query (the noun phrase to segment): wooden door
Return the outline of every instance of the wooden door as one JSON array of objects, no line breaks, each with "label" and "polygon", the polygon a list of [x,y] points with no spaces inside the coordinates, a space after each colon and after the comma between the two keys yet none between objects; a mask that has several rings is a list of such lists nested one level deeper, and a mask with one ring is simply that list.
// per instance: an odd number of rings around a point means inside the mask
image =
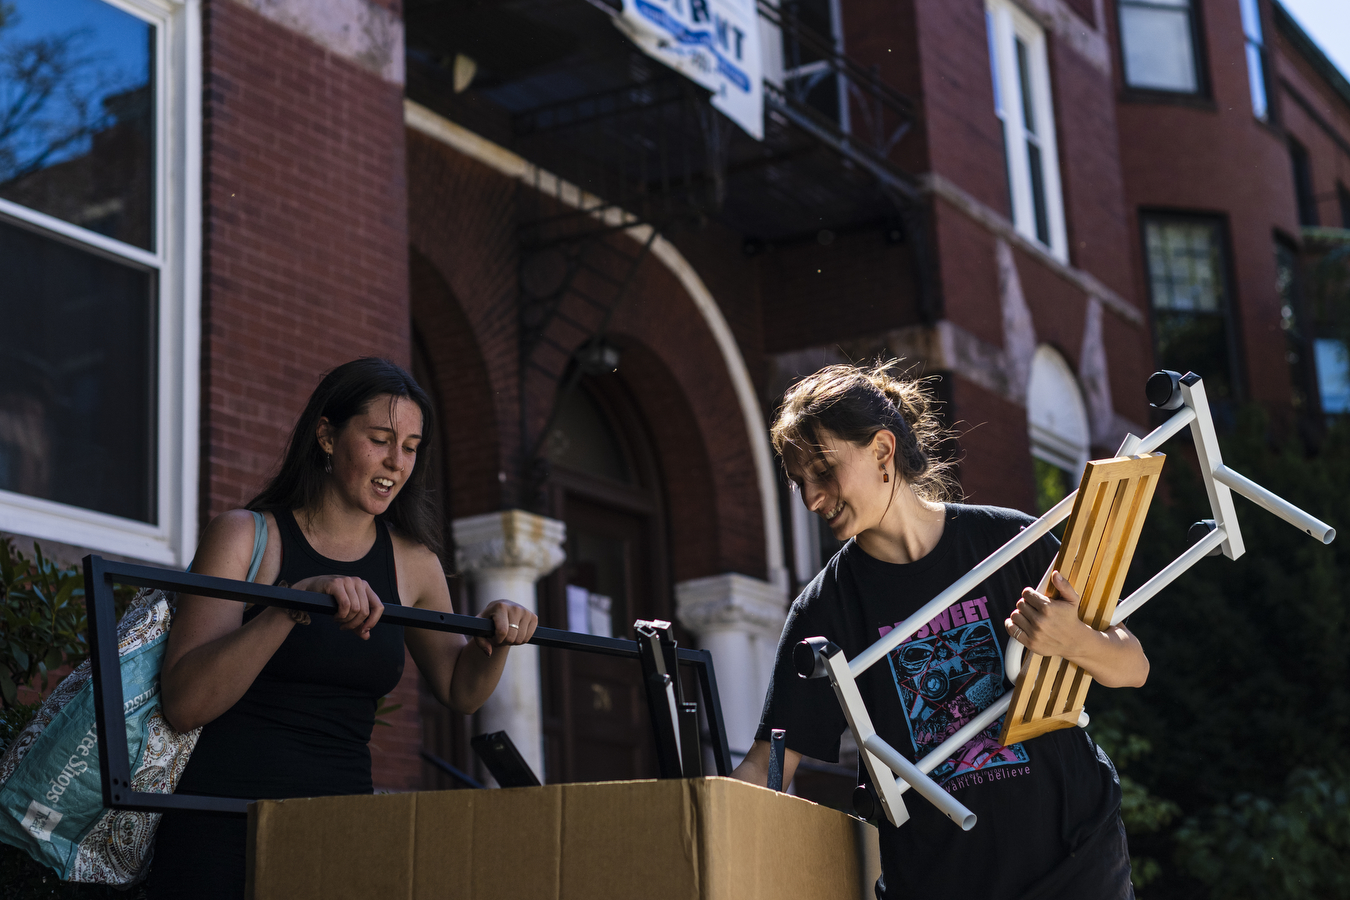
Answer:
[{"label": "wooden door", "polygon": [[[549,478],[551,511],[567,525],[566,562],[540,588],[541,625],[569,628],[567,597],[569,586],[610,598],[610,635],[631,639],[634,619],[674,618],[665,564],[656,470],[633,411],[618,394],[592,382],[570,411],[560,417],[568,449],[586,448],[587,456],[562,451],[554,456]],[[587,653],[544,650],[541,661],[547,782],[551,783],[655,777],[657,769],[649,715],[638,661]]]}]

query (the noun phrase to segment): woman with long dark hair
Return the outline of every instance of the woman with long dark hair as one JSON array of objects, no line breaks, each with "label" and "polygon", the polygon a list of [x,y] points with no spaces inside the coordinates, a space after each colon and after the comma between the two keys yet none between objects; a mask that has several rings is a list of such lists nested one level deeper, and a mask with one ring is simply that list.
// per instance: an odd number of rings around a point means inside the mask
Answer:
[{"label": "woman with long dark hair", "polygon": [[[804,502],[845,544],[793,603],[782,637],[757,739],[735,776],[765,785],[771,729],[787,729],[783,781],[789,783],[802,756],[836,761],[846,720],[827,680],[798,678],[793,662],[793,648],[805,638],[824,635],[852,659],[1034,521],[1014,510],[946,502],[952,488],[935,450],[942,431],[923,385],[881,364],[869,370],[841,364],[808,376],[789,389],[772,429],[773,442]],[[877,885],[878,898],[979,897],[989,900],[1122,900],[1133,896],[1128,853],[1120,817],[1121,787],[1109,760],[1079,727],[1056,731],[1007,747],[998,744],[1001,718],[929,774],[979,817],[975,829],[964,833],[922,798],[906,802],[911,819],[900,828],[880,821],[882,878]],[[1078,598],[1069,582],[1054,573],[1059,600],[1033,590],[1059,546],[1049,534],[891,652],[888,666],[873,666],[858,682],[879,735],[913,762],[921,759],[1010,689],[1002,665],[1009,635],[1036,653],[1066,657],[1107,687],[1143,685],[1149,664],[1137,639],[1123,624],[1100,633],[1077,619]]]},{"label": "woman with long dark hair", "polygon": [[[496,600],[480,613],[496,625],[492,640],[378,624],[385,605],[396,604],[453,612],[427,487],[426,450],[434,428],[431,401],[408,373],[388,360],[364,358],[340,366],[323,377],[295,426],[279,472],[246,507],[219,515],[205,529],[192,567],[196,573],[243,580],[255,549],[257,512],[265,522],[267,539],[255,581],[330,594],[338,603],[337,615],[312,617],[278,608],[193,596],[180,597],[161,672],[164,716],[179,731],[205,726],[179,783],[178,792],[256,798],[336,795],[372,792],[370,741],[378,699],[392,691],[402,677],[405,645],[439,702],[460,713],[479,708],[496,686],[510,647],[530,640],[537,616],[517,604]],[[181,812],[164,814],[147,887],[152,897],[239,898],[244,894],[245,823],[242,819]]]}]

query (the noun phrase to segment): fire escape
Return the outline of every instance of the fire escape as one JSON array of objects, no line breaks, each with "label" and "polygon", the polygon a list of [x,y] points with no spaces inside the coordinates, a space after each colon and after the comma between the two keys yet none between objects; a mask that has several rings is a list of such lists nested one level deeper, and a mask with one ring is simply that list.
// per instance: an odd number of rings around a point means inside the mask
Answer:
[{"label": "fire escape", "polygon": [[521,385],[521,471],[529,494],[546,476],[546,443],[561,401],[586,373],[613,369],[604,338],[616,310],[628,297],[638,270],[658,236],[713,220],[742,235],[747,253],[766,243],[861,227],[880,227],[915,253],[921,300],[931,298],[924,208],[914,179],[891,162],[892,152],[916,121],[913,103],[838,50],[836,41],[817,30],[821,0],[757,1],[762,33],[778,63],[765,68],[765,139],[756,142],[710,106],[708,92],[644,55],[610,21],[622,11],[608,0],[407,0],[408,92],[411,98],[515,151],[537,167],[535,181],[519,188],[519,358]]}]

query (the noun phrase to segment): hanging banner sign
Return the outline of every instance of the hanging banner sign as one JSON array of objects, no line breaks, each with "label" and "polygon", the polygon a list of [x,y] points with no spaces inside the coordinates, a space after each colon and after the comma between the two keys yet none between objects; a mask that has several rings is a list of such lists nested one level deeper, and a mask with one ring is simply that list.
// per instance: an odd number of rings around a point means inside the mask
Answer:
[{"label": "hanging banner sign", "polygon": [[713,92],[712,104],[756,140],[763,140],[763,100],[759,26],[755,0],[623,0],[623,14],[615,23],[648,55]]}]

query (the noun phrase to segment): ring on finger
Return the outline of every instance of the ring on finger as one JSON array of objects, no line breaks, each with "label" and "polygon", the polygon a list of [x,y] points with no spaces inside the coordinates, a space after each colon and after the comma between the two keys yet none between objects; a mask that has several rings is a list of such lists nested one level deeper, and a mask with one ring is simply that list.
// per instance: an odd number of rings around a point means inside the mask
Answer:
[{"label": "ring on finger", "polygon": [[520,628],[518,624],[513,623],[509,625],[509,628],[516,629]]}]

